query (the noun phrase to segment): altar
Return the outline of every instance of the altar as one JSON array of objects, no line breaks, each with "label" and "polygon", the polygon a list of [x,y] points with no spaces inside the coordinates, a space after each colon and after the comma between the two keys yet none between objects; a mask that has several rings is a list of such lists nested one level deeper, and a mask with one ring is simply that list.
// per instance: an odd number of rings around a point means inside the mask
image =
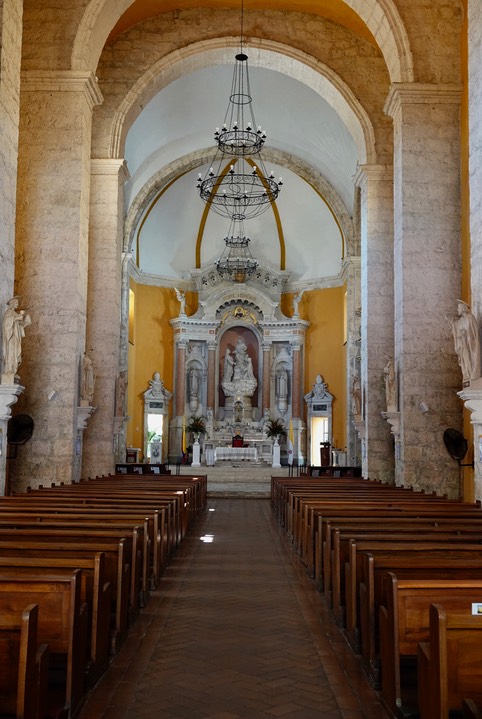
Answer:
[{"label": "altar", "polygon": [[214,448],[214,462],[227,460],[236,461],[251,461],[258,462],[258,453],[256,447],[230,447],[223,446]]}]

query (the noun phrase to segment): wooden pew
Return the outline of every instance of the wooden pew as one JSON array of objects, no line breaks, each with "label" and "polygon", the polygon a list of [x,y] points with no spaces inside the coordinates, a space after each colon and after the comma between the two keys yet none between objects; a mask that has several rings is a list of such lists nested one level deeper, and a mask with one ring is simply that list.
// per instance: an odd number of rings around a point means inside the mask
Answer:
[{"label": "wooden pew", "polygon": [[45,551],[35,552],[41,556],[30,556],[25,549],[17,550],[16,554],[10,551],[11,556],[5,556],[5,551],[0,545],[0,581],[4,573],[14,572],[16,576],[28,576],[35,572],[42,571],[59,574],[59,572],[68,576],[76,569],[82,569],[82,582],[81,601],[86,604],[88,615],[88,646],[89,658],[86,670],[87,685],[93,685],[107,668],[109,658],[111,638],[110,626],[111,592],[111,586],[105,577],[105,556],[101,551],[90,557],[81,556],[64,552],[65,556],[45,557]]},{"label": "wooden pew", "polygon": [[84,699],[86,658],[87,626],[87,608],[81,601],[81,587],[82,571],[77,569],[68,577],[40,572],[26,577],[3,574],[0,579],[0,616],[5,618],[17,614],[30,602],[38,604],[39,609],[38,626],[38,641],[49,645],[49,665],[48,712],[55,711],[58,717],[72,717],[80,708]]},{"label": "wooden pew", "polygon": [[[73,551],[84,556],[93,556],[98,551],[102,551],[105,558],[105,581],[110,582],[112,604],[110,625],[111,629],[111,652],[116,653],[126,638],[129,624],[131,580],[132,539],[137,537],[137,530],[134,530],[131,536],[121,536],[126,533],[119,530],[109,530],[73,529],[66,527],[61,529],[35,525],[15,529],[12,542],[12,530],[0,527],[0,554],[7,556],[15,556],[23,550],[32,556],[49,557],[60,557]],[[136,574],[140,574],[140,560],[138,556]],[[131,614],[132,622],[137,615],[137,610]]]},{"label": "wooden pew", "polygon": [[30,604],[20,613],[11,612],[0,617],[0,716],[8,715],[17,719],[44,719],[46,708],[48,669],[48,648],[46,644],[38,645],[37,633],[38,621],[38,605]]},{"label": "wooden pew", "polygon": [[[418,690],[420,719],[448,719],[450,710],[461,711],[465,697],[471,696],[473,708],[476,703],[482,704],[482,616],[467,614],[458,614],[449,607],[443,598],[443,605],[434,602],[430,608],[430,617],[428,642],[421,641],[418,648]],[[470,704],[466,704],[466,709],[470,708]]]},{"label": "wooden pew", "polygon": [[[380,628],[381,700],[394,717],[399,712],[409,713],[416,705],[416,695],[413,691],[417,684],[417,673],[416,660],[418,643],[427,639],[429,635],[429,627],[430,605],[438,600],[451,612],[466,613],[470,615],[472,602],[477,602],[482,594],[482,578],[470,580],[448,580],[398,579],[394,573],[390,572],[384,575],[383,584],[384,597],[379,616]],[[459,654],[455,661],[462,666],[466,662]],[[443,714],[430,714],[431,719],[442,719]],[[481,687],[480,697],[482,698],[482,673],[479,667],[479,679]],[[434,701],[433,687],[429,687],[430,702]],[[469,692],[465,692],[460,699],[460,710],[463,698]],[[482,630],[482,616],[479,620],[479,628]],[[479,643],[482,638],[482,631],[478,633]],[[482,642],[480,656],[482,660]]]},{"label": "wooden pew", "polygon": [[482,719],[482,708],[477,707],[476,703],[471,699],[463,699],[463,719]]},{"label": "wooden pew", "polygon": [[[482,558],[479,549],[475,550],[466,547],[449,550],[439,548],[426,549],[423,553],[414,548],[400,551],[381,550],[377,552],[353,552],[351,577],[356,577],[353,582],[347,577],[347,621],[345,632],[352,647],[357,651],[361,651],[362,664],[371,682],[378,687],[380,667],[378,619],[380,606],[383,602],[383,578],[386,572],[393,572],[401,578],[414,579],[476,579],[482,576]],[[358,594],[358,611],[352,607],[357,601]]]}]

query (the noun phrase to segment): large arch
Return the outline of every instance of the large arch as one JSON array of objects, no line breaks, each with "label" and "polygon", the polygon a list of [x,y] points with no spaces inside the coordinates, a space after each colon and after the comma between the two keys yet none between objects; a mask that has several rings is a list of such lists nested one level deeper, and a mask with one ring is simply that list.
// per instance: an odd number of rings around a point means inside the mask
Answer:
[{"label": "large arch", "polygon": [[[258,40],[257,44],[250,51],[250,62],[252,66],[265,67],[301,81],[324,98],[338,114],[352,136],[357,146],[361,163],[376,163],[375,133],[368,114],[347,84],[328,67],[305,53],[272,41]],[[233,60],[226,50],[237,46],[238,38],[223,38],[210,41],[201,41],[175,51],[153,65],[126,94],[119,106],[112,121],[112,126],[108,152],[108,158],[123,158],[125,138],[129,128],[144,106],[164,87],[187,72],[222,63],[228,63]]]},{"label": "large arch", "polygon": [[[136,228],[145,209],[163,187],[174,181],[179,176],[200,166],[212,157],[212,148],[205,148],[204,150],[181,157],[152,176],[149,182],[145,184],[133,200],[125,218],[124,229],[124,252],[129,252],[134,241]],[[333,214],[342,234],[346,253],[350,255],[355,253],[354,241],[355,237],[353,220],[340,196],[328,181],[311,167],[300,159],[279,151],[274,151],[267,148],[264,153],[267,160],[294,170],[303,179],[314,187],[323,198]]]},{"label": "large arch", "polygon": [[[385,60],[390,76],[391,82],[411,82],[414,78],[412,53],[406,30],[393,0],[345,0],[346,5],[354,11],[366,25],[375,39]],[[107,37],[117,21],[133,2],[133,0],[91,0],[82,18],[72,49],[71,66],[72,70],[89,69],[95,71]]]}]

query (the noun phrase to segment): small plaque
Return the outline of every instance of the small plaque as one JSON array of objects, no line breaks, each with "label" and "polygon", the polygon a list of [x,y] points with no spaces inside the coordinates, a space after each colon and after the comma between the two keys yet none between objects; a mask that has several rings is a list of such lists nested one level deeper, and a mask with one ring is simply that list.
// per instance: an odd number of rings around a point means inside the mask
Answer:
[{"label": "small plaque", "polygon": [[472,614],[482,616],[482,602],[480,603],[472,603]]}]

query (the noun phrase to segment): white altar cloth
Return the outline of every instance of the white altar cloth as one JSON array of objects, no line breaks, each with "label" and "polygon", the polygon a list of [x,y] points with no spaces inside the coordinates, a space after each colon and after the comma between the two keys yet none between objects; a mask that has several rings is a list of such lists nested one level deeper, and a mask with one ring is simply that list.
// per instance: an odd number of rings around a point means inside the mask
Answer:
[{"label": "white altar cloth", "polygon": [[258,460],[257,447],[215,447],[215,461],[230,460],[242,461],[243,460],[256,462]]}]

